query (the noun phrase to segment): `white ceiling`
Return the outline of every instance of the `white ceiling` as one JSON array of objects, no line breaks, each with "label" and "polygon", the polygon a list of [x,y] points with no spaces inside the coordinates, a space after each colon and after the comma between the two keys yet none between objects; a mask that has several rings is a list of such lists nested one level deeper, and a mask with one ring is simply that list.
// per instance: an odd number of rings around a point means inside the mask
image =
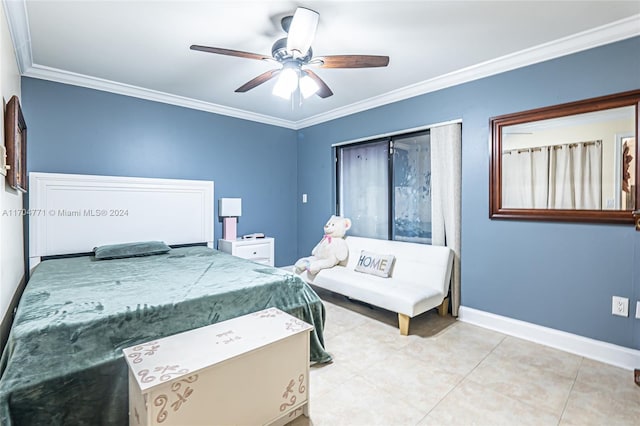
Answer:
[{"label": "white ceiling", "polygon": [[[640,1],[297,1],[113,1],[3,0],[22,75],[100,89],[292,128],[300,128],[369,108],[618,40],[640,35]],[[285,35],[280,26],[280,18],[293,12],[297,6],[310,7],[321,14],[313,49],[315,55],[352,54],[389,55],[391,64],[386,68],[364,69],[315,69],[316,73],[332,88],[334,96],[324,99],[313,97],[296,106],[271,94],[273,80],[245,93],[234,93],[235,89],[259,74],[273,68],[273,63],[193,51],[188,48],[192,43],[270,55],[272,42]]]}]

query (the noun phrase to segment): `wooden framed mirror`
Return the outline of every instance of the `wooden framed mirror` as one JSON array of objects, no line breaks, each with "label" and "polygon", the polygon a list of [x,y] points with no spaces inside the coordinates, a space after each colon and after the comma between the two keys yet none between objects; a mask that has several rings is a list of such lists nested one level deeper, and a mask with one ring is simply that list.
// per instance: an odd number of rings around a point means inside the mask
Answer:
[{"label": "wooden framed mirror", "polygon": [[638,142],[638,123],[640,119],[640,89],[606,96],[495,117],[490,119],[491,136],[489,205],[491,219],[513,219],[584,222],[634,223],[633,211],[638,210],[640,195],[639,185],[640,169]]}]

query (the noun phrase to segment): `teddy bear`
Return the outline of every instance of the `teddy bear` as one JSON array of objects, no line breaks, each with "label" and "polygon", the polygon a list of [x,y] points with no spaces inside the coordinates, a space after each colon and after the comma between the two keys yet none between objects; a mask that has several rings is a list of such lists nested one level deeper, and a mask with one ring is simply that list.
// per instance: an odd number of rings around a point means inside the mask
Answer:
[{"label": "teddy bear", "polygon": [[312,251],[312,256],[299,259],[295,264],[295,271],[299,274],[305,270],[312,274],[316,274],[322,269],[330,268],[347,259],[348,255],[348,247],[344,237],[347,230],[351,227],[351,223],[350,219],[333,215],[324,226],[324,235],[321,241],[316,245]]}]

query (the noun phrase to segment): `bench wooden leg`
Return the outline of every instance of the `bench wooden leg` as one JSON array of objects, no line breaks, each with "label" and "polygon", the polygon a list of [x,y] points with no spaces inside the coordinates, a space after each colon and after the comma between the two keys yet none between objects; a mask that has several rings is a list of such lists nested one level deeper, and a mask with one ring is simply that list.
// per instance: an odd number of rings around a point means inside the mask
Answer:
[{"label": "bench wooden leg", "polygon": [[398,314],[399,325],[400,333],[401,335],[406,336],[408,335],[410,321],[410,317],[406,315],[399,313]]},{"label": "bench wooden leg", "polygon": [[438,306],[438,312],[440,316],[446,316],[448,312],[449,301],[449,297],[446,297],[441,304],[441,305]]}]

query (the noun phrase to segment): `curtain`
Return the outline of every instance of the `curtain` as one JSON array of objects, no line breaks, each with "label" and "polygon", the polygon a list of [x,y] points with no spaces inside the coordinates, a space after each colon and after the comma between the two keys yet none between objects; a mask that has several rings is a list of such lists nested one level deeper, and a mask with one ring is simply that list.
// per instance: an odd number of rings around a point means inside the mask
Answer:
[{"label": "curtain", "polygon": [[386,141],[378,143],[358,145],[342,149],[341,168],[341,174],[343,178],[340,184],[340,213],[344,216],[352,219],[352,227],[349,232],[350,235],[381,239],[387,239],[389,226],[388,167],[388,146]]},{"label": "curtain", "polygon": [[451,283],[451,299],[452,315],[457,317],[460,304],[461,260],[461,170],[461,123],[447,125],[431,128],[431,157],[432,179],[432,244],[450,247],[454,253],[454,259]]},{"label": "curtain", "polygon": [[600,141],[585,142],[506,151],[502,155],[502,206],[506,208],[578,209],[600,210],[602,206],[602,150]]},{"label": "curtain", "polygon": [[502,206],[506,208],[546,208],[548,197],[549,159],[549,152],[548,147],[507,151],[502,154]]},{"label": "curtain", "polygon": [[602,188],[602,146],[600,141],[560,145],[550,147],[549,176],[549,192],[548,209],[576,209],[599,210],[602,206],[602,198],[601,194]]},{"label": "curtain", "polygon": [[592,143],[583,143],[571,145],[574,167],[575,209],[601,210],[602,206],[602,150],[600,140]]},{"label": "curtain", "polygon": [[549,182],[549,192],[548,209],[574,209],[573,184],[572,174],[573,164],[573,159],[569,148],[567,144],[550,147]]}]

